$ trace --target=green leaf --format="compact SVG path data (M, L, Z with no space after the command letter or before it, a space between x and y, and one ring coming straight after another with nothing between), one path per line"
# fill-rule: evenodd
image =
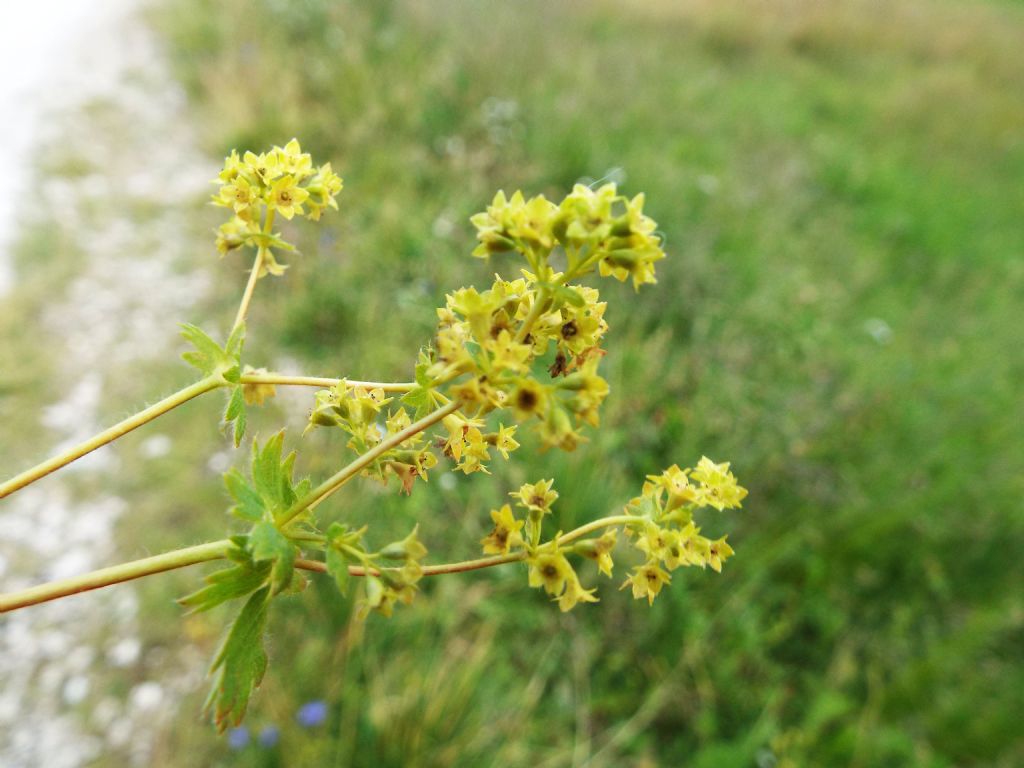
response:
M266 509L261 497L246 480L238 470L233 468L224 474L224 483L231 496L238 504L231 509L231 513L242 519L254 522L264 519Z
M333 578L339 591L343 596L347 596L350 577L347 558L339 551L333 547L328 547L326 554L326 565L328 574Z
M271 562L270 580L273 595L288 587L292 578L297 550L290 540L269 521L261 521L254 525L249 537L250 549L253 559L256 563Z
M200 370L206 376L213 375L224 357L224 352L215 341L197 326L186 323L181 325L182 335L196 349L183 353L182 357L186 362Z
M241 356L245 338L245 324L241 322L232 332L224 348L225 355L230 358L237 359Z
M552 292L556 302L556 307L561 303L568 303L577 307L583 307L586 303L584 297L574 288L567 286L556 286Z
M409 391L401 397L401 402L415 409L415 416L417 420L429 414L431 403L430 389L418 386Z
M221 733L231 724L237 725L242 722L253 690L260 685L266 669L268 660L263 645L263 638L269 601L269 588L263 588L254 593L246 603L232 625L209 671L215 676L206 704L207 711L212 711L214 723Z
M284 479L282 473L281 457L284 434L283 430L267 440L261 448L255 441L253 445L252 476L255 487L262 497L276 507L281 501L281 490Z
M195 349L183 353L182 358L191 365L197 368L206 376L219 375L226 383L237 383L240 379L240 356L244 341L244 324L235 329L224 348L220 347L212 338L196 326L189 324L182 324L182 335Z
M216 571L205 577L206 586L178 600L178 603L191 609L188 614L203 612L230 600L248 595L264 584L271 570L270 563L255 564L245 553L242 558L238 558L235 565Z
M234 444L236 448L239 446L244 435L247 422L247 417L243 389L240 385L233 388L233 389L224 413L223 419L224 425L233 424L233 434Z

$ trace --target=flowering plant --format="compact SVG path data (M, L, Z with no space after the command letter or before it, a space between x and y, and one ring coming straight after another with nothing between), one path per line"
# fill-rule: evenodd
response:
M484 290L466 286L447 295L433 340L417 353L412 381L395 383L276 374L242 364L247 312L259 279L286 273L279 256L296 249L274 230L276 215L316 220L335 203L343 183L328 164L317 167L296 140L261 154L232 152L219 175L213 203L230 211L216 238L219 253L255 250L253 266L231 332L222 345L194 325L182 326L191 348L182 357L202 374L197 382L86 441L0 485L0 499L200 395L221 388L228 394L223 418L237 447L245 436L247 408L264 404L278 386L316 386L308 429L339 429L352 460L320 483L294 478L295 451L285 455L283 431L252 445L249 472L230 469L224 477L233 515L247 527L242 534L0 596L0 613L195 563L224 559L226 566L206 576L205 585L179 601L191 611L205 611L228 601L245 600L214 659L208 707L219 730L240 722L268 664L263 639L269 607L276 596L304 590L310 572L327 573L343 596L356 591L361 613L391 614L397 604L413 602L422 578L522 562L529 586L544 590L563 612L597 600L595 588L583 586L571 558L595 561L601 574L612 577L619 532L640 555L622 586L651 604L679 567L696 566L718 570L734 552L725 537L713 541L700 534L698 510L738 508L746 494L726 464L702 457L692 469L675 466L646 478L640 493L619 514L598 518L570 531L556 531L546 522L559 495L551 478L528 483L510 494L513 501L490 511L493 530L480 542L483 558L431 565L416 527L400 540L372 546L373 532L325 515L319 505L356 477L370 478L408 494L443 466L465 473L486 473L497 455L506 460L518 447L518 430L531 427L545 447L573 451L599 423L599 410L610 388L599 372L608 325L598 289L578 282L594 273L641 286L655 282L655 264L665 256L655 222L643 213L644 195L626 198L610 183L595 189L578 184L560 203L499 192L485 211L472 217L479 241L474 257L513 253L525 262L512 280L499 276Z

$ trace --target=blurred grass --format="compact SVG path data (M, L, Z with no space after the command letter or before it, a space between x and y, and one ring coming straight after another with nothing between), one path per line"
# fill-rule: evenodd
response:
M603 584L601 604L563 616L527 587L519 570L437 580L414 607L360 629L324 582L274 612L271 671L251 710L250 727L278 724L281 743L233 752L195 721L202 694L187 702L152 763L159 765L942 766L1014 766L1024 762L1020 715L1024 708L1024 530L1020 320L1024 286L1024 60L1019 53L1024 11L1012 5L907 1L775 2L518 3L165 0L153 16L196 108L211 157L296 137L345 175L342 211L306 240L286 279L262 284L251 318L249 360L317 374L406 379L445 292L507 266L471 261L468 219L499 187L560 196L578 179L621 178L627 193L644 191L671 251L655 287L640 293L602 283L610 301L609 397L601 430L574 455L538 454L531 440L497 475L420 488L409 500L355 487L332 505L335 514L401 533L417 518L436 558L457 559L475 552L491 507L523 480L556 476L562 527L599 515L635 494L644 474L707 455L729 460L751 492L746 508L725 522L738 553L723 575L681 572L652 610ZM122 489L154 550L222 532L218 484L196 455L163 464L162 477L134 478L129 436ZM195 572L144 584L147 643L176 645L184 630L169 600L195 582ZM322 473L341 460L340 440L323 434L303 439L302 470ZM224 283L204 311L226 323L243 266L228 259L216 268ZM213 405L174 422L178 445L205 446L212 432ZM265 435L286 419L299 428L308 401L292 398L255 419ZM306 731L293 721L298 705L326 699L332 715L324 726ZM188 619L183 634L212 651L219 628L207 619Z

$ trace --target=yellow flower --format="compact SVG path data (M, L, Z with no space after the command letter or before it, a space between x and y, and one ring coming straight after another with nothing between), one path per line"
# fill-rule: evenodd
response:
M302 153L298 140L294 138L283 147L275 147L273 151L277 167L283 172L290 174L300 180L312 174L312 163L311 156L307 153Z
M697 488L690 484L687 474L688 470L682 470L676 464L667 469L660 475L649 475L644 486L645 495L649 489L659 488L667 491L668 499L665 505L665 512L670 512L687 504L694 503L697 499L698 492Z
M595 561L600 572L611 578L614 564L611 554L617 539L617 533L616 529L610 529L597 539L586 539L575 544L573 548L574 552Z
M566 589L557 600L561 612L565 612L569 611L577 604L581 602L593 603L600 601L594 595L597 589L584 589L574 571L571 576L567 580Z
M511 393L509 400L519 419L524 420L535 415L539 416L545 409L548 397L547 388L531 378L521 378Z
M232 183L221 187L219 197L214 199L217 204L233 208L236 213L240 214L260 200L259 188L251 184L245 177L237 176Z
M656 561L651 561L634 569L634 573L628 577L622 588L632 585L632 593L635 599L640 599L647 597L649 604L653 604L654 599L660 592L663 585L670 583L671 578L667 572L660 568Z
M513 439L517 429L516 425L506 428L503 424L499 424L499 430L494 436L494 445L503 458L508 459L509 453L519 448L519 443Z
M269 194L269 206L281 213L285 218L290 219L297 213L301 215L303 213L302 204L309 197L309 193L297 185L295 178L289 174L282 177L272 184Z
M747 494L747 490L738 485L736 478L729 470L730 466L729 462L718 464L713 462L705 456L701 458L696 468L690 473L691 477L702 484L697 498L701 504L712 506L721 511L726 508L739 508L743 499Z
M274 397L276 393L276 389L273 384L259 383L247 383L243 385L243 396L247 405L255 405L262 406L266 399ZM242 373L249 374L253 373L260 374L264 374L268 371L264 368L255 369L246 365Z
M554 479L538 481L532 484L525 484L516 492L510 492L510 496L518 499L517 504L525 509L546 513L551 512L551 506L559 496L558 492L552 489Z
M708 550L707 563L717 572L721 572L722 565L730 556L734 554L734 550L729 545L726 541L726 536L710 543Z
M490 534L480 541L485 554L507 554L511 548L521 546L523 542L521 531L524 525L525 521L515 519L509 505L505 504L498 510L492 510L490 514L495 526Z
M529 568L529 585L534 588L543 587L548 594L557 597L563 593L570 575L575 576L573 569L562 553L539 553L527 560Z

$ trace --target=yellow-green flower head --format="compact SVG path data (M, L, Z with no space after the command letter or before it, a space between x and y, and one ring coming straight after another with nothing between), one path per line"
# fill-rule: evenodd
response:
M722 565L728 558L734 554L734 550L729 545L726 540L726 536L709 543L707 553L707 563L711 568L717 572L721 572Z
M738 485L736 478L729 470L730 462L716 464L706 457L702 457L696 468L690 474L691 478L701 483L698 495L698 499L700 504L714 507L719 510L730 508L739 508L743 499L747 494L747 490Z
M245 167L236 150L232 150L228 157L225 158L224 166L218 177L219 181L226 183L231 183L238 175L244 171Z
M494 523L494 527L490 534L480 541L485 554L506 554L513 548L522 546L524 542L520 533L526 521L516 520L509 505L505 504L498 510L492 510L490 515Z
M575 577L575 573L566 557L561 552L543 552L531 557L527 561L529 567L528 576L530 586L534 588L543 587L548 594L554 597L559 597L563 592L569 579Z
M256 178L263 186L269 186L272 181L284 173L284 169L280 165L277 153L273 151L266 153L256 154L250 151L246 151L243 156L243 162L245 166L245 173Z
M510 453L518 448L519 444L514 438L517 428L516 424L506 428L503 424L499 424L499 431L488 436L488 443L493 445L503 458L508 459Z
M554 479L550 479L524 484L518 491L508 494L517 500L517 505L526 509L543 513L549 513L552 505L560 495L553 488Z
M586 245L595 246L610 235L612 224L612 206L619 199L615 183L608 183L595 190L582 184L575 185L572 192L563 201L559 207L559 215L554 229L560 240L569 247L580 248Z
M660 592L663 586L671 582L671 576L660 567L656 561L650 561L642 565L635 567L633 573L627 579L622 587L631 586L633 597L637 599L647 598L651 605Z
M614 563L611 555L617 540L617 531L609 528L601 537L594 539L587 539L577 542L573 547L573 551L596 562L600 572L612 578Z
M581 584L576 573L573 571L567 580L565 590L557 600L561 612L565 612L569 611L579 603L583 602L590 603L599 602L598 598L594 596L596 589L584 589Z
M510 393L508 398L509 404L515 411L518 419L525 420L533 416L539 416L545 412L549 398L548 388L532 378L520 378Z
M283 147L274 147L272 151L274 167L278 168L281 172L289 174L300 181L313 174L311 156L307 153L302 153L300 145L297 139L294 138Z
M559 209L541 194L527 201L519 190L507 199L503 191L499 191L485 212L474 215L470 220L476 228L480 244L473 252L474 256L487 258L490 254L520 249L525 252L534 249L548 252L553 246L552 223Z
M214 198L214 203L228 207L232 207L236 214L240 214L260 202L260 191L257 185L251 184L244 176L238 176L233 179L232 183L222 186L219 195Z
M269 191L268 200L269 207L276 210L287 219L291 219L296 213L303 214L302 204L310 196L306 190L298 186L296 179L289 174L282 177L273 183Z
M698 490L695 486L691 485L687 474L689 470L682 470L676 464L667 469L660 475L649 475L644 486L644 493L648 493L648 490L660 489L666 492L668 497L664 508L666 512L670 512L687 504L691 504L697 501Z
M272 398L276 395L276 389L273 384L261 383L245 383L243 386L243 397L246 404L252 406L262 406L267 399ZM246 365L243 371L244 374L267 374L266 368L256 368Z
M259 234L258 228L254 228L250 222L236 215L218 228L216 243L217 250L223 256L230 251L238 248L248 243L250 237Z

